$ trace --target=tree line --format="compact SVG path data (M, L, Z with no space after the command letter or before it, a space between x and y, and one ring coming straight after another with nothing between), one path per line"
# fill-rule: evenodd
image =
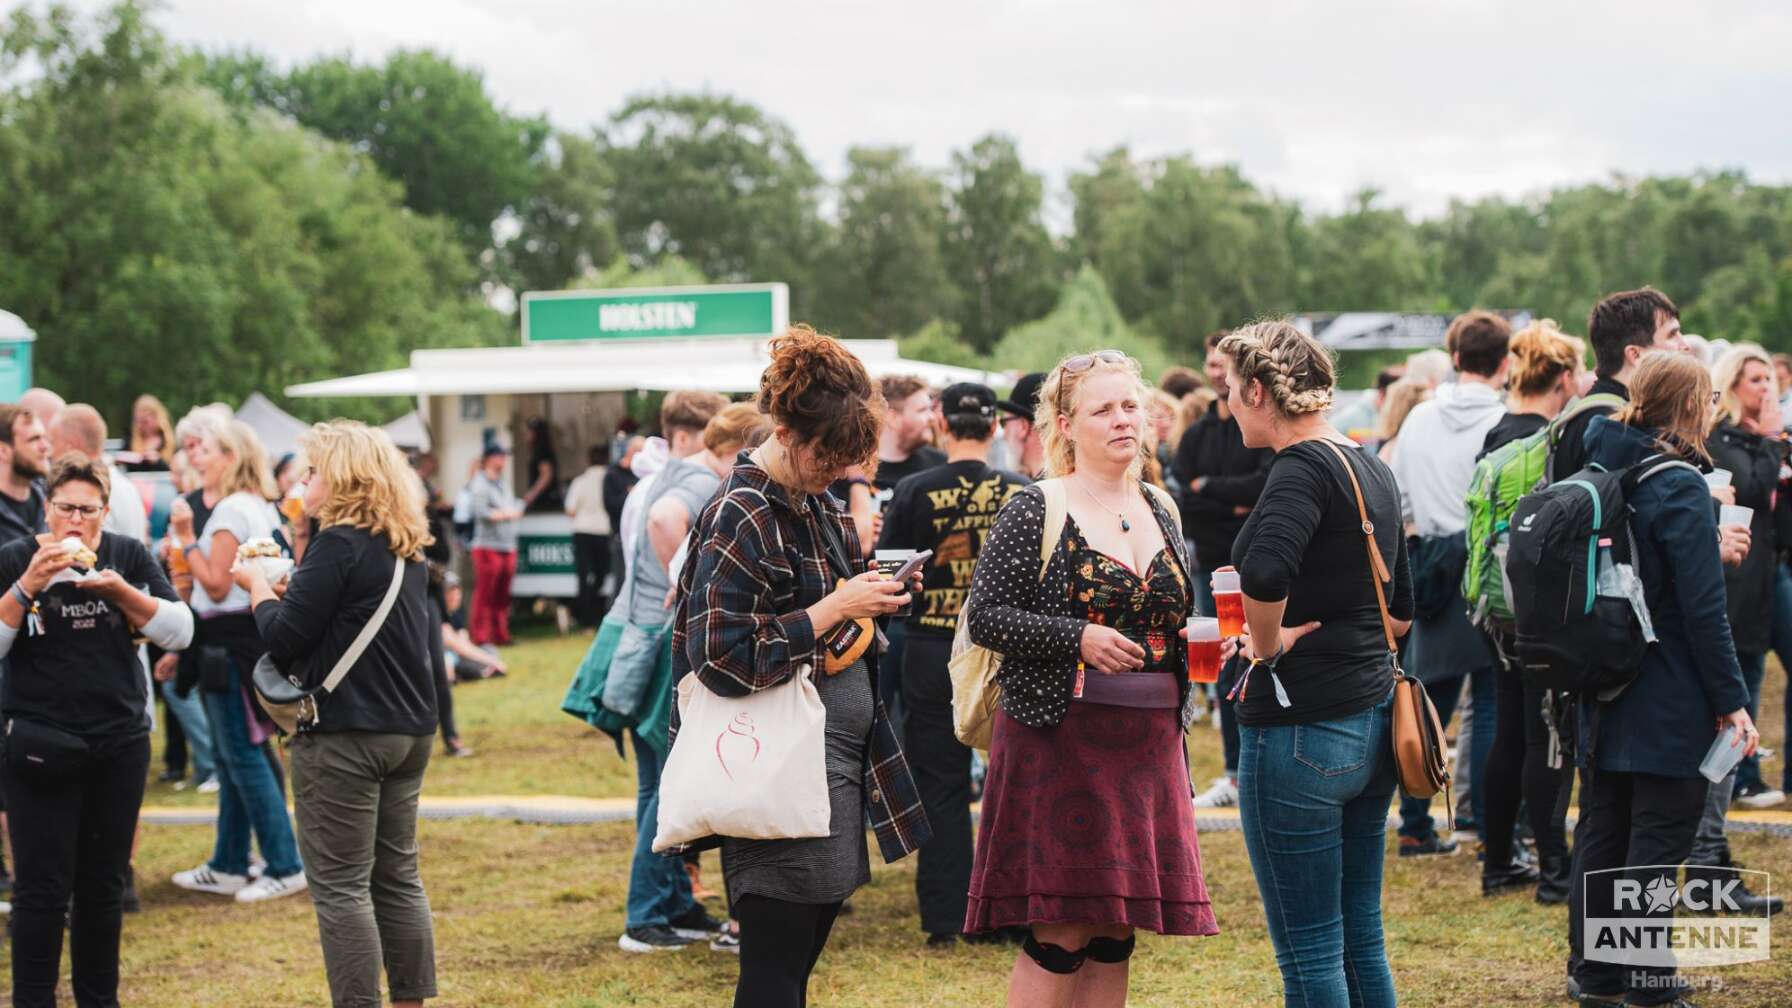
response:
M1046 226L1047 182L1021 158L1015 138L994 132L953 153L942 170L921 165L902 147L852 147L839 178L825 177L786 122L749 102L711 92L638 94L597 125L569 129L503 108L477 71L425 50L396 51L375 64L328 56L283 69L254 51L198 52L171 45L139 5L126 2L89 21L60 5L15 11L0 29L0 303L38 328L43 378L118 413L137 391L154 390L178 406L331 375L400 366L412 347L514 343L515 319L500 309L516 291L637 283L641 277L789 283L794 317L849 337L897 337L914 356L1003 367L1035 367L1055 350L1099 340L1134 348L1150 362L1193 359L1206 332L1268 314L1302 311L1526 308L1577 329L1600 293L1651 282L1681 303L1688 331L1792 350L1792 187L1757 184L1740 171L1608 180L1524 196L1453 202L1441 215L1419 220L1364 190L1340 213L1320 213L1254 183L1234 166L1204 164L1189 154L1148 159L1121 148L1094 155L1068 178L1071 230L1055 235ZM353 404L293 403L313 417Z

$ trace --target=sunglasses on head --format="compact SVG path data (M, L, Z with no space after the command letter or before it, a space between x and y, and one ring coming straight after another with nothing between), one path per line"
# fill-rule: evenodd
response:
M1089 370L1098 362L1110 364L1124 364L1128 359L1127 355L1117 350L1109 349L1073 356L1066 359L1061 366L1066 373L1081 373Z

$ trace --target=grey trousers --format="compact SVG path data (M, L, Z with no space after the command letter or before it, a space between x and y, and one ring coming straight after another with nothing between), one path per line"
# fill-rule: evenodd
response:
M346 732L297 735L290 747L299 846L316 912L333 1007L338 1008L379 1008L382 963L394 1001L437 997L432 914L418 871L417 817L419 796L434 737Z
M1688 865L1709 866L1720 866L1729 864L1729 848L1726 834L1727 818L1737 774L1734 770L1721 781L1710 785L1705 808L1687 861Z

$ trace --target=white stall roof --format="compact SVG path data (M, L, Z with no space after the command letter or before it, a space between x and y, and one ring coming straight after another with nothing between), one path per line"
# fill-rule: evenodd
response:
M253 392L235 412L235 418L249 426L261 440L268 454L270 462L295 449L299 438L309 429L309 425L285 412L259 392Z
M351 376L290 386L285 393L297 397L325 397L395 395L413 396L696 389L738 393L755 389L768 362L765 339L622 340L574 345L533 344L528 346L414 351L409 369ZM1000 377L983 371L901 358L893 340L847 340L846 345L863 360L873 377L910 373L937 386L960 381L1001 382Z

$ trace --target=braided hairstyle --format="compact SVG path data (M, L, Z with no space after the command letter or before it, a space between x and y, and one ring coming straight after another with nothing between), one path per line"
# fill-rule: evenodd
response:
M871 462L875 458L885 412L885 400L863 365L838 339L817 332L807 324L797 324L769 343L770 364L762 374L756 400L759 410L794 433L799 444L814 447L817 466L830 472Z
M1320 412L1331 408L1336 377L1332 355L1317 339L1302 332L1286 320L1279 319L1259 322L1233 331L1218 343L1216 349L1229 358L1242 383L1258 381L1279 413L1290 418Z

